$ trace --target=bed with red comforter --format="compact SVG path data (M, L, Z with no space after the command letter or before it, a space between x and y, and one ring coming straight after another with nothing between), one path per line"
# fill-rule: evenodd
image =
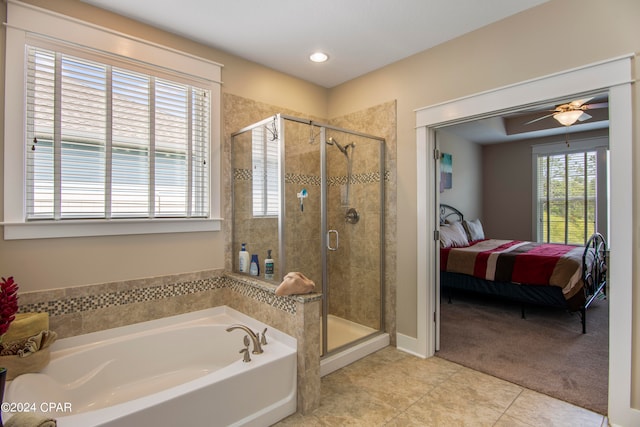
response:
M603 236L597 233L590 238L585 246L577 246L513 240L481 239L475 240L441 238L440 263L441 286L443 290L460 289L504 297L521 302L561 307L581 313L583 332L586 333L586 309L596 297L606 292L606 264L608 252ZM462 214L454 208L446 205L441 205L441 218L446 218L441 226L441 230L448 227L444 222L452 222L445 212L455 212L460 224L464 222ZM468 234L469 229L465 223L467 237L474 237ZM460 225L452 224L463 230Z

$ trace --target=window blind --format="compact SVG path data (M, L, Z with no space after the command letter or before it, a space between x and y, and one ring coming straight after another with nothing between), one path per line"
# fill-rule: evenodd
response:
M537 156L537 202L538 216L540 223L538 229L538 240L546 242L582 245L595 230L597 214L597 151L586 151Z
M210 101L209 90L147 74L38 47L27 46L27 219L206 217L209 212L209 169L208 165Z
M278 165L279 141L276 136L276 133L265 126L260 126L252 130L252 174L253 216L277 216L279 212Z

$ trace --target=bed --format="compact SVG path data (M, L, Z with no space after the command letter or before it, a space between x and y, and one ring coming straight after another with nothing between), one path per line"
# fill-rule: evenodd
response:
M605 240L601 234L595 233L589 238L585 246L576 246L512 240L486 239L480 220L467 221L459 210L449 205L440 204L440 275L441 289L450 296L452 291L459 290L475 292L508 299L522 303L522 314L524 318L524 304L533 304L563 308L579 313L582 325L582 332L586 334L586 317L588 308L598 297L606 297L608 252Z

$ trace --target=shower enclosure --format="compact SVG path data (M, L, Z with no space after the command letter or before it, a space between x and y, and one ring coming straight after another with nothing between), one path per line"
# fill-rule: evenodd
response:
M384 329L384 229L384 139L377 137L304 119L278 114L232 134L234 272L238 272L238 253L245 242L248 253L257 255L260 263L260 279L264 279L264 260L270 250L274 262L274 283L278 285L287 272L299 271L315 282L317 291L323 294L321 321L322 341L320 350L323 358L354 347L382 334Z

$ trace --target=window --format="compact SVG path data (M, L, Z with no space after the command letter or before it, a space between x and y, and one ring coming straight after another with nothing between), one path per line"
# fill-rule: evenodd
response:
M19 2L9 2L7 6L5 88L5 107L4 150L4 239L15 239L180 232L216 231L221 229L220 208L220 88L221 64Z
M535 202L537 226L537 240L544 242L583 245L592 233L596 231L605 232L600 225L607 222L598 221L602 215L606 217L606 209L599 209L600 201L606 201L606 159L606 148L600 147L587 148L575 141L574 146L583 146L582 150L568 149L567 145L550 147L538 146L534 148L535 176Z
M205 89L45 49L28 46L26 158L27 162L27 219L114 218L147 217L206 217L208 213L208 199L209 91Z
M274 120L273 126L269 125L260 126L252 130L252 181L253 185L252 189L253 199L253 215L257 217L266 216L278 216L279 210L278 160L279 142L277 128Z

